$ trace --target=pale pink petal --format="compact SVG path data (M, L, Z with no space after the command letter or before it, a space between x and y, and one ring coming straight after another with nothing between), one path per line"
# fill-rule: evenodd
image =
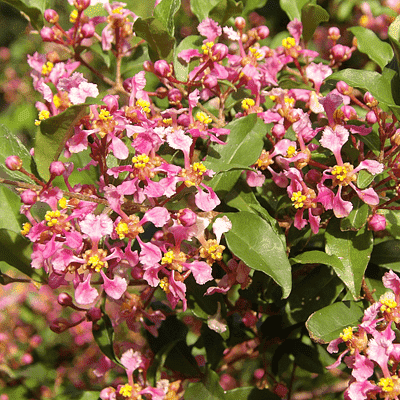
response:
M116 300L120 299L125 292L127 288L127 282L125 279L118 276L114 276L114 279L109 279L101 269L100 273L103 278L104 284L103 282L103 287L108 296Z
M213 231L216 237L217 242L220 243L221 236L232 228L232 224L228 217L224 216L220 218L217 218L213 224Z
M96 289L91 287L90 284L91 274L89 274L86 279L83 282L79 283L75 290L75 299L78 304L83 305L91 304L97 297L98 293Z

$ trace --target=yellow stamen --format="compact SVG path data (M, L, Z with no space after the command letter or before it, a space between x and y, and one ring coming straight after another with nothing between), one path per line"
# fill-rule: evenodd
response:
M128 384L126 384L122 386L119 391L119 394L125 397L130 397L132 395L133 387Z
M64 209L67 208L68 202L66 198L64 197L63 197L58 201L58 206L59 204L60 208Z
M61 215L60 211L58 210L54 211L47 211L45 215L45 219L47 222L47 226L51 227L59 223L58 219Z
M253 99L249 98L245 98L242 102L241 107L245 110L247 111L251 107L255 105L255 101Z
M212 119L204 112L197 112L196 117L196 119L205 124L208 124L212 122Z
M62 104L60 99L58 95L57 94L53 96L53 103L56 108L60 108L61 104Z
M287 152L286 157L290 158L296 155L296 148L293 146L289 146L287 150Z
M127 223L123 221L120 221L115 229L118 235L119 235L119 239L124 239L125 237L129 232L129 228Z
M148 163L149 163L150 159L144 152L143 154L136 156L135 155L132 159L132 162L135 168L141 169L145 168Z
M380 311L383 312L389 313L393 311L397 306L397 302L394 299L394 294L392 293L385 293L385 294L381 296L379 300L382 305L381 306Z
M52 70L54 66L54 64L52 62L48 61L47 63L42 66L42 75L48 75Z
M207 168L201 163L203 162L196 162L198 163L194 163L192 167L193 170L197 175L202 176L207 170Z
M256 48L250 47L249 49L252 55L257 59L261 59L263 56L263 54Z
M339 181L343 182L347 176L347 172L348 172L345 166L341 166L335 165L337 166L334 166L331 172Z
M162 258L161 263L164 264L172 264L175 258L173 251L172 252L171 250L164 254L164 256Z
M169 278L165 277L160 280L159 285L164 292L168 294L169 292L170 294L169 283L168 279Z
M302 208L304 205L305 200L306 202L307 197L304 195L303 195L301 191L299 191L293 193L291 199L293 203L293 206L297 209Z
M203 54L207 55L212 47L214 46L214 42L206 42L206 43L202 45Z
M378 383L378 386L382 387L382 390L385 392L392 392L394 388L394 383L392 379L390 378L381 378Z
M21 232L22 235L25 236L28 234L29 234L29 232L32 227L33 226L29 223L27 222L23 224Z
M102 261L100 261L99 257L96 255L89 257L88 264L90 266L94 268L96 272L100 272L100 270L104 267L105 263Z
M150 113L150 103L147 101L143 99L139 99L136 101L136 105L142 108L143 111L147 113Z
M289 37L282 40L282 46L287 49L289 49L295 46L296 44L295 39L293 37Z
M101 119L103 121L107 122L113 119L113 117L108 110L102 108L99 114L99 119Z
M348 327L343 330L343 331L344 332L339 335L341 337L344 342L346 342L352 339L353 337L353 329L352 327Z
M73 10L70 14L70 18L69 19L71 23L75 23L77 19L78 15L78 11L77 10Z

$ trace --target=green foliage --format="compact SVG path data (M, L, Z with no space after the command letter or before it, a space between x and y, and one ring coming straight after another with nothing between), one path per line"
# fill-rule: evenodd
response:
M43 27L44 23L44 18L43 16L45 9L49 8L48 5L48 0L1 0L7 3L14 7L18 10L22 12L29 20L33 27L39 30Z

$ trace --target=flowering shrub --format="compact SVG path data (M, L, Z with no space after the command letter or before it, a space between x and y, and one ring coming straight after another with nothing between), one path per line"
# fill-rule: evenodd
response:
M69 21L43 4L17 3L45 44L45 51L26 55L33 86L38 95L33 148L27 148L15 133L1 125L3 171L8 176L0 178L3 209L1 251L4 309L22 342L19 351L6 327L6 320L0 320L0 334L11 351L2 353L2 365L21 370L20 375L0 376L5 398L69 398L67 379L83 399L149 399L158 400L292 398L320 387L324 394L344 391L346 399L396 398L400 393L396 336L399 319L400 271L399 232L400 111L398 93L399 18L389 20L392 11L376 31L391 42L382 41L366 21L348 30L354 35L353 43L341 43L341 30L336 26L324 27L330 14L314 2L280 1L290 20L285 34L271 35L269 27L251 13L259 4L224 1L214 4L191 0L191 11L198 20L197 33L177 41L174 20L182 3L177 0L157 1L148 18L136 15L130 3L89 0L70 0ZM34 352L40 345L40 329L50 332L74 337L68 351L74 359L75 371L51 364L57 371L54 387L47 384L15 390L15 378L25 386L47 354ZM42 329L20 317L17 310L24 305L43 317ZM353 56L364 52L375 69L345 68ZM11 291L23 284L34 294L35 301ZM352 371L348 382L337 368L342 360ZM343 342L347 347L335 362L329 353L337 353ZM366 2L360 9L373 13Z

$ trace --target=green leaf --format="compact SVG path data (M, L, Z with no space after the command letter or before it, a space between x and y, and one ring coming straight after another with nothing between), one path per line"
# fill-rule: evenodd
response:
M255 387L239 387L241 388L236 388L232 390L225 391L224 400L278 400L282 398L267 389L260 390Z
M243 16L248 14L256 9L264 7L267 1L268 0L247 0L246 2L245 0L245 4L242 14L243 12Z
M381 40L378 37L372 30L359 26L348 28L348 29L357 39L357 49L366 55L383 69L391 60L393 57L393 51L391 47L388 43Z
M301 18L301 11L304 5L308 3L311 0L280 0L280 7L281 7L283 11L285 11L288 16L290 20L294 20L296 17L300 22Z
M48 7L48 0L2 0L6 3L14 7L21 12L28 18L34 28L40 31L44 24L44 12Z
M397 271L400 269L396 268L392 268L391 264L400 262L400 240L394 239L396 240L388 240L380 243L374 246L371 256L371 262L378 265L382 266L386 266L387 268L391 268Z
M216 6L209 12L209 17L222 25L226 24L227 21L232 17L241 16L243 9L243 5L241 1L237 2L233 0L220 0Z
M12 191L6 187L1 185L0 188L0 202L1 206L0 221L0 229L4 229L12 231L18 234L20 234L22 227L22 219L19 211L21 203L19 196Z
M251 268L263 272L269 276L282 287L284 299L289 295L291 288L291 267L286 254L286 249L281 240L269 223L258 215L245 211L235 213L225 213L232 223L232 229L224 235L229 249L247 265Z
M215 172L226 171L235 166L239 165L248 166L254 163L258 158L261 153L263 146L263 137L265 136L266 126L254 113L246 117L238 119L225 126L225 128L230 130L226 144L222 145L217 144L209 148L207 160L204 164ZM236 171L231 171L218 174L208 183L219 195L221 199L233 188L242 171L238 170Z
M5 162L6 158L12 155L16 155L22 160L23 164L23 168L27 171L31 173L36 173L36 165L34 161L27 148L25 147L17 136L10 132L8 128L4 125L0 125L0 168L11 178L16 180L23 181L29 183L34 182L24 174L20 172L16 171L11 171L5 166Z
M146 40L150 48L155 53L151 60L163 59L169 62L171 62L173 58L173 51L175 44L175 39L168 32L161 21L153 16L145 19L139 18L134 22L134 30L138 36Z
M35 144L35 157L37 164L39 173L46 179L50 178L49 167L52 162L58 159L67 141L74 133L74 128L79 122L82 117L87 114L87 104L73 105L63 112L55 116L43 121L40 125L40 131L37 132Z
M154 15L163 25L168 33L170 37L173 37L175 32L174 17L176 13L179 9L181 4L181 0L163 0L155 7L154 11Z
M307 42L312 38L316 28L323 22L329 21L329 13L325 9L318 5L314 4L306 4L301 10L301 21L303 25L303 31L302 35L305 42Z
M202 380L202 382L194 383L189 385L185 392L185 400L196 400L200 399L205 400L224 400L224 392L222 388L219 383L219 377L217 373L209 368L208 368L206 374Z
M394 52L397 62L397 69L400 65L400 16L397 16L395 20L393 21L389 27L388 32L388 36Z
M306 327L312 340L318 343L323 344L330 342L332 340L337 339L344 328L357 326L364 314L364 308L361 302L347 301L342 301L344 302L335 303L324 308L312 314L306 323Z
M341 219L340 228L341 231L345 231L352 230L356 231L362 228L366 224L369 213L369 206L363 202L357 197L356 199L352 200L353 205L353 209L347 217Z
M202 44L202 37L197 35L192 35L183 39L176 48L174 54L174 69L176 78L181 81L185 81L188 79L188 75L190 70L191 63L187 64L179 59L178 55L181 51L191 49L200 48Z
M195 15L198 19L199 22L201 22L209 16L209 12L218 4L220 0L191 0L190 3L191 10Z
M124 368L125 368L115 354L113 345L114 341L114 330L110 319L106 313L102 309L102 315L101 319L94 323L92 329L93 336L96 342L103 354L104 354L111 360L116 364Z
M337 219L332 219L328 225L325 233L326 243L326 253L330 255L336 255L341 261L344 268L334 268L336 273L348 288L355 299L359 298L362 281L364 273L369 261L373 246L373 239L372 232L367 230L365 226L357 232L350 231L342 232L340 229L340 221Z

